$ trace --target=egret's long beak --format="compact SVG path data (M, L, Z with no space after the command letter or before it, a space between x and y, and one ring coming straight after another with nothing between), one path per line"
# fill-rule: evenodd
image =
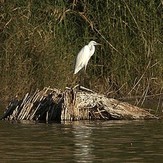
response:
M101 45L103 44L97 43L95 44L97 45Z

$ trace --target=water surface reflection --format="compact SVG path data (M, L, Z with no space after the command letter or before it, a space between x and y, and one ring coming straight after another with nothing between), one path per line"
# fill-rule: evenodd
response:
M163 159L162 153L163 149L163 125L162 121L94 121L90 122L88 121L57 124L29 123L11 123L4 121L0 121L0 150L1 162L160 162L161 159Z

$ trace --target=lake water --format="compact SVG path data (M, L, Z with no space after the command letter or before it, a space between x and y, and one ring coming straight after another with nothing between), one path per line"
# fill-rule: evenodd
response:
M163 122L159 120L153 120L151 121L87 121L75 122L56 124L57 123L50 124L25 122L21 123L13 123L6 121L0 121L0 162L14 163L23 162L45 163L56 162L71 162L69 163L78 162L86 163L99 162L148 162L163 162Z

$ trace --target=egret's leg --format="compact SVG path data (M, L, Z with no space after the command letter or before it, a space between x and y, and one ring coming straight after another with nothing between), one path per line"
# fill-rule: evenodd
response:
M81 82L82 78L81 72L79 72L79 86L83 85L82 84Z
M89 88L90 86L90 81L89 83L90 78L89 80L89 74L88 76L86 69L86 65L85 68L83 72L82 80L84 80L82 82L83 86Z
M84 86L84 71L81 70L80 73L80 79L79 84L80 86Z

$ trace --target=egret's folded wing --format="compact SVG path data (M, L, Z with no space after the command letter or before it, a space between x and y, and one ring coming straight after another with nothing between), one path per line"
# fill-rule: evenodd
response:
M83 47L78 54L76 60L76 62L74 74L75 74L83 68L86 62L89 58L87 57L89 53L89 48L87 45Z

